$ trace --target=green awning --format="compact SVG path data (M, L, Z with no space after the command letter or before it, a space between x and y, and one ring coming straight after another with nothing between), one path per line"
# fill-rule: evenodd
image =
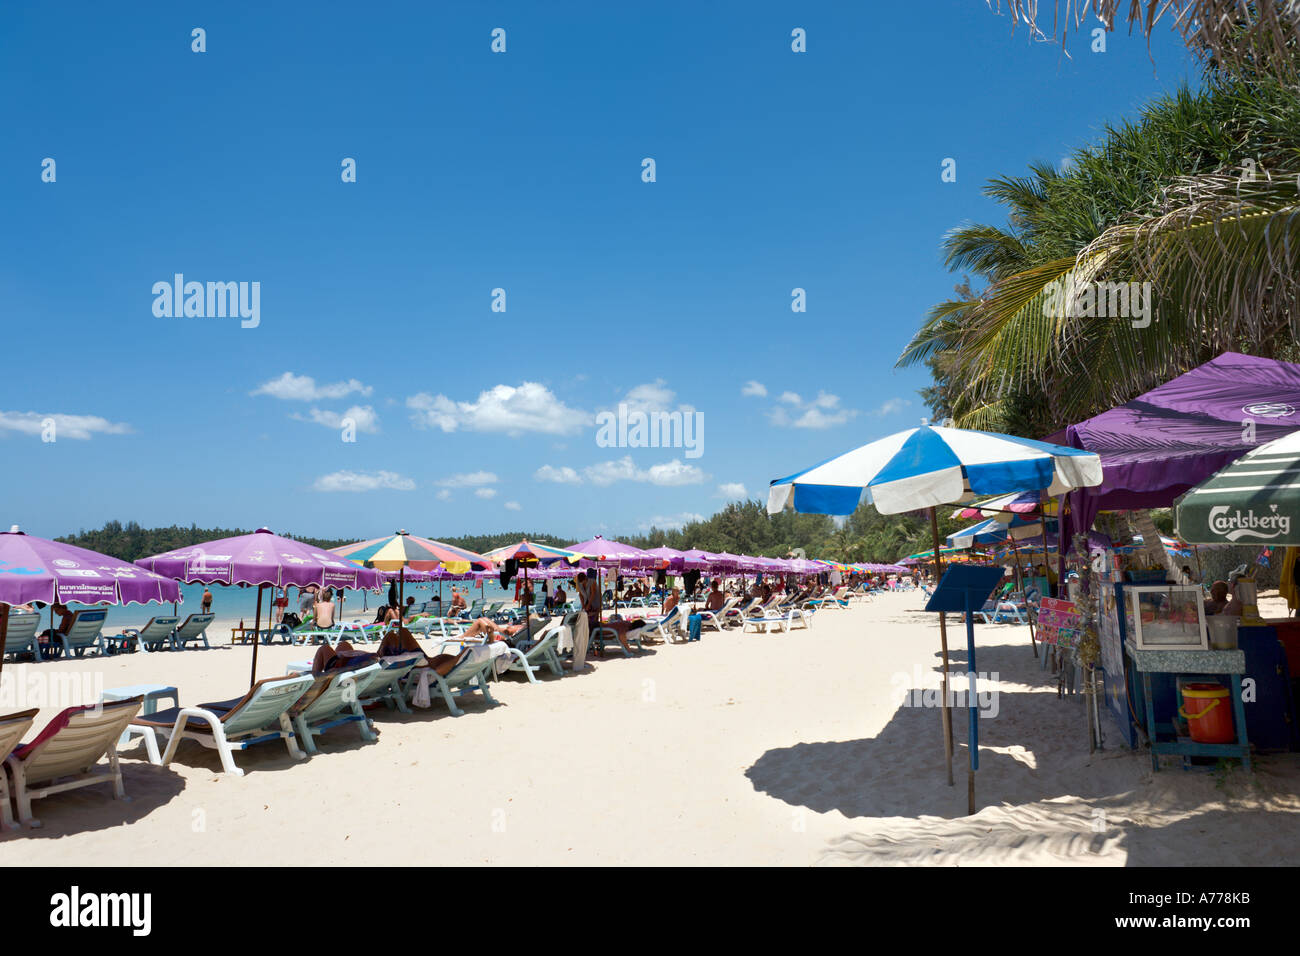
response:
M1229 465L1186 493L1175 503L1176 534L1185 541L1197 544L1278 545L1300 545L1300 430L1261 446Z

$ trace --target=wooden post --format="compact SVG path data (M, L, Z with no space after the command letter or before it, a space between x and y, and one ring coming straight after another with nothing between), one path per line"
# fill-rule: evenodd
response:
M949 706L949 656L946 632L946 614L941 612L939 617L943 663L942 684L942 715L948 784L953 787L954 781L952 770L953 744L951 712ZM936 508L930 507L930 515L935 563L935 585L937 589L942 573L942 567Z
M2 673L7 637L8 624L10 609L10 605L6 603L0 603L0 673Z
M1028 620L1032 646L1035 658L1039 656L1033 622L1026 601L1026 615ZM1021 577L1020 563L1018 557L1018 551L1010 532L1010 528L1008 528L1008 539L1011 543L1016 566L1017 577Z

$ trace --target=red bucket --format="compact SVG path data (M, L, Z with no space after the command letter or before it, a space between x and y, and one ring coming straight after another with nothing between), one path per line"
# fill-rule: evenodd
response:
M1188 683L1182 687L1183 706L1179 710L1179 715L1187 720L1190 735L1194 741L1202 743L1232 743L1236 739L1228 689L1217 683Z

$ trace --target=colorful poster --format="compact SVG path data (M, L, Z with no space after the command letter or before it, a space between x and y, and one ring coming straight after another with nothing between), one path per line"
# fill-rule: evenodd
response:
M1074 603L1066 600L1047 598L1042 598L1040 604L1038 615L1038 635L1041 642L1047 645L1056 645L1066 648L1074 648L1079 644L1082 634L1082 624L1080 612Z

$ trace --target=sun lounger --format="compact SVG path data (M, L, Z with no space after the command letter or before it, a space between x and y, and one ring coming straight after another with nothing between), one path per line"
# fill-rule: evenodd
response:
M530 683L538 683L534 674L543 664L549 667L556 676L563 676L563 671L556 648L563 619L554 617L533 634L532 642L525 647L511 648L512 661L506 671L523 672Z
M173 645L176 649L183 650L189 642L201 642L205 648L211 648L206 635L206 630L215 618L215 613L203 613L191 614L176 628L173 638Z
M119 635L105 638L105 646L116 646L121 651L130 650L133 643L146 653L157 651L173 645L173 633L179 620L176 616L154 616L141 628L124 628Z
M115 744L143 705L143 697L134 697L122 701L67 708L51 720L36 738L14 750L6 760L20 822L36 828L41 824L32 814L31 801L57 793L103 783L112 784L114 799L126 798ZM99 758L108 757L108 770L96 769Z
M644 630L656 635L668 643L686 643L686 635L683 628L686 619L680 604L674 606L666 615L653 619L647 618Z
M413 696L418 685L418 678L427 672L428 679L438 690L452 715L459 717L465 712L456 705L455 697L478 689L489 704L495 704L487 684L487 674L494 668L495 658L479 650L486 645L471 645L467 647L456 642L447 642L442 645L439 654L453 653L462 655L462 659L445 675L439 675L433 667L419 669L408 682L408 696Z
M34 708L26 711L0 716L0 765L4 762L14 750L31 726L39 710ZM8 783L8 775L0 767L0 825L9 829L18 829L19 825L13 819Z
M351 669L334 669L316 677L314 685L305 692L288 712L301 746L309 755L318 752L313 740L332 728L350 723L357 723L363 740L370 741L377 740L377 734L362 708L361 699L370 683L382 670L381 663L375 661L364 666Z
M710 626L720 631L733 612L739 617L739 612L735 612L736 605L740 602L740 597L731 597L726 600L722 607L715 610L702 609L697 612L701 617L701 626Z
M10 610L8 618L4 647L1 653L16 656L23 653L31 653L35 662L40 662L42 658L36 636L37 632L40 628L41 616L37 611L21 612Z
M808 618L805 611L799 608L791 608L787 610L776 609L761 615L752 615L746 616L742 625L742 632L752 627L756 632L765 633L769 627L783 631L792 629L796 621L802 622L802 627L808 627Z
M67 633L59 635L64 654L68 657L82 657L88 649L94 647L102 655L106 654L102 633L102 628L108 612L104 608L77 610Z
M173 708L137 718L131 725L131 731L148 731L165 736L168 744L160 762L164 766L170 762L182 740L191 739L219 753L224 771L240 777L244 772L234 764L233 752L267 741L283 739L290 755L296 759L305 759L306 755L295 742L293 728L288 715L289 710L315 682L313 677L307 675L263 679L255 684L243 697L221 702L202 704L196 707Z
M405 684L424 655L418 651L380 659L381 669L363 688L359 688L358 695L363 708L380 703L393 707L402 712L409 713L410 709L406 703L406 691Z
M619 640L615 629L603 624L591 630L590 635L590 640L595 646L599 654L603 655L606 644L611 642L625 657L631 657L630 652ZM628 630L625 635L626 640L636 644L638 651L644 650L639 632L645 628L634 628Z

